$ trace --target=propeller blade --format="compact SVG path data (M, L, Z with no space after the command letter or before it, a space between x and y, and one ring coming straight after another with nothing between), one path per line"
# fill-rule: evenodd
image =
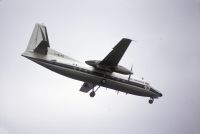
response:
M133 74L132 70L133 68L133 64L131 67L131 71Z
M132 69L133 69L133 64L131 67L131 70L132 74L130 74L129 73L128 82L130 80L131 76L133 74Z

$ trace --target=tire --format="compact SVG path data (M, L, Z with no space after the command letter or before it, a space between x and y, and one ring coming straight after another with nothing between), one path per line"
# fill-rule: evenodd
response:
M152 104L153 103L153 99L150 99L149 102L149 104Z
M91 96L89 97L94 97L95 96L95 92L93 91L92 92L91 91L89 95Z

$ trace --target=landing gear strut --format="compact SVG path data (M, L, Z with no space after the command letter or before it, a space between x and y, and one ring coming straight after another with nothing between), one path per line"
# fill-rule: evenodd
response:
M150 97L149 104L151 104L155 101L153 100L155 99L151 98Z
M90 95L89 93L90 97L94 97L97 91L100 87L100 85L94 92L94 87L93 89L90 93Z

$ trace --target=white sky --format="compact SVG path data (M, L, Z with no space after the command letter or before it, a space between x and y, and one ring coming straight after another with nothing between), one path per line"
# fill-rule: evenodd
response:
M1 63L0 70L0 134L61 134L72 133L77 134L84 133L89 134L94 133L98 134L107 133L119 134L123 133L130 134L134 133L147 134L170 134L199 134L200 132L200 93L199 89L200 71L199 72L200 64L200 0L103 0L70 0L58 0L54 1L42 0L0 0L0 59ZM103 59L106 55L121 38L126 37L135 40L129 47L120 64L130 68L133 63L135 76L142 76L165 95L161 98L155 100L153 105L148 104L148 98L139 97L122 93L117 94L114 90L106 90L102 87L94 98L90 98L88 94L84 94L78 91L83 82L73 80L50 71L20 56L27 46L30 37L35 23L44 23L47 27L51 47L81 61L96 59Z

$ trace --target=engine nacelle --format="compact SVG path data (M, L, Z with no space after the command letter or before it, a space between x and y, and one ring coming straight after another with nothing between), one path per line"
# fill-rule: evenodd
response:
M118 65L119 66L115 67L114 72L116 72L122 74L128 75L133 74L131 71L126 68L122 66Z
M85 61L85 63L96 68L97 69L103 70L109 72L116 72L121 74L128 75L133 74L131 71L124 67L119 65L115 67L107 66L103 66L98 64L102 61L96 60L87 60L89 61Z
M85 61L85 63L96 68L100 61L98 60L87 60L89 61Z

